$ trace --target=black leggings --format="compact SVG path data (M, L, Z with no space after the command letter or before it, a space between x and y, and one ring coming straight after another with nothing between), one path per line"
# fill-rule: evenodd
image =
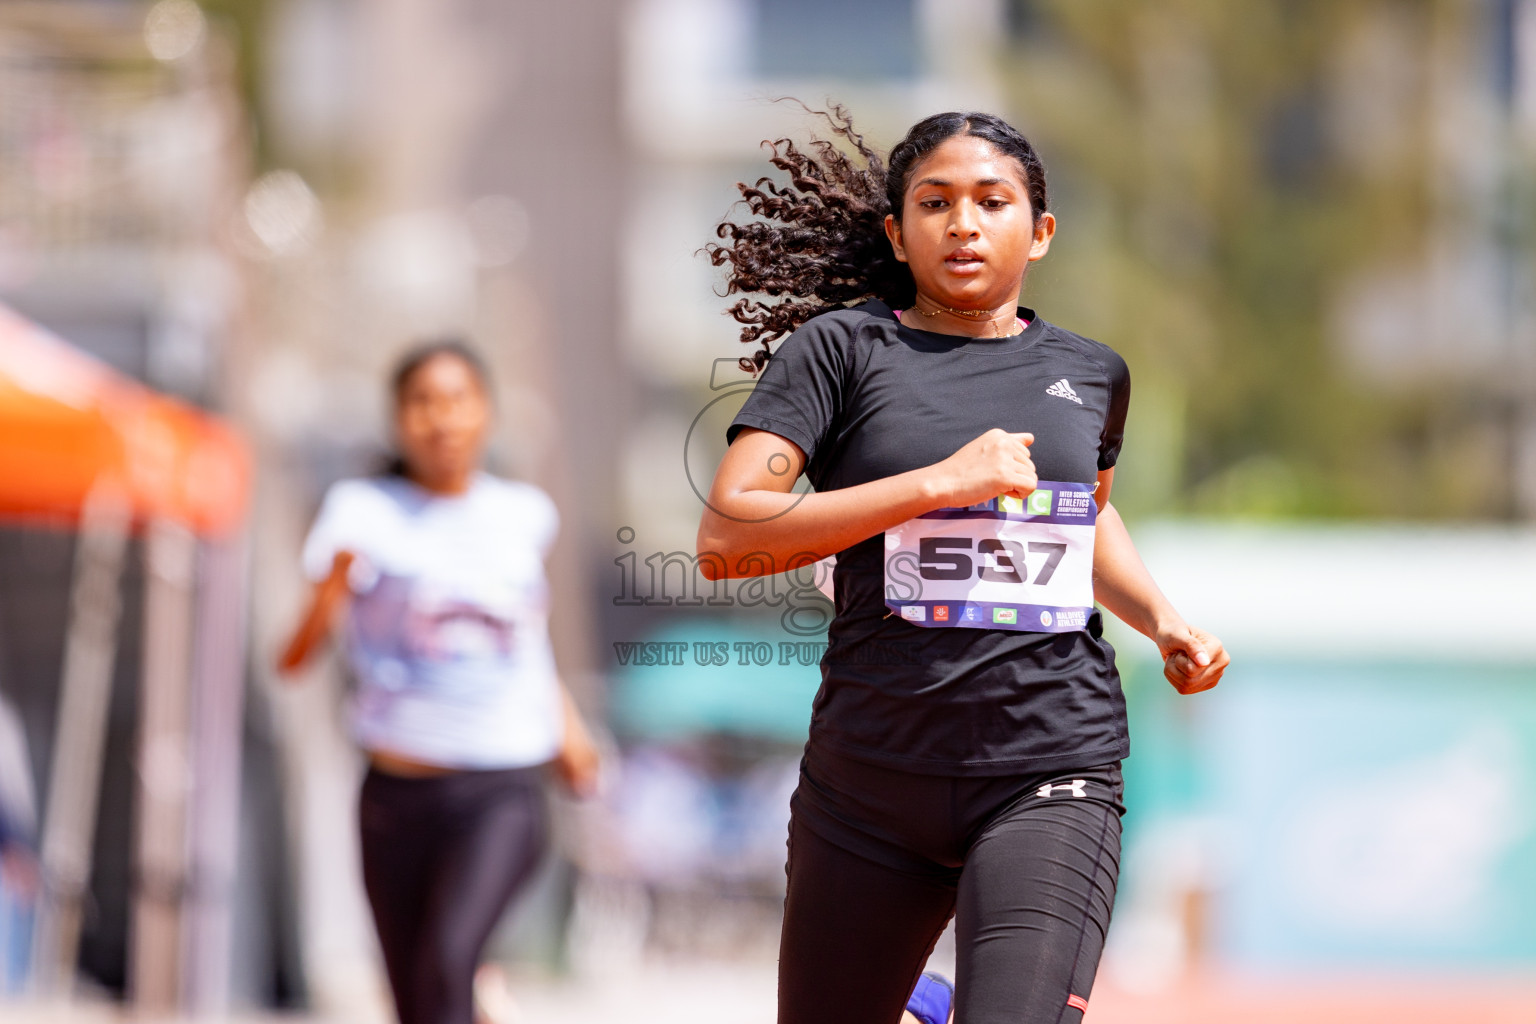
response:
M473 1024L473 976L483 947L506 907L532 874L543 853L547 832L546 810L538 767L468 772L428 778L404 778L370 770L361 788L360 815L363 875L401 1024Z
M875 766L808 747L791 805L787 901L780 948L779 1024L895 1024L933 946L953 914L957 931L956 1024L1077 1024L1084 1011L1105 939L1118 875L1122 782L1118 763L1080 770L1000 777L957 777L916 774Z

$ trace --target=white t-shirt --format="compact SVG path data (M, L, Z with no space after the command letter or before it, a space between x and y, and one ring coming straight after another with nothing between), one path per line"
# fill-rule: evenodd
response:
M347 626L347 652L358 682L353 709L353 731L361 746L447 767L485 769L526 766L547 761L557 753L563 730L562 706L548 630L548 586L542 562L558 530L558 514L552 500L538 487L479 474L464 495L437 496L402 478L344 480L331 487L302 552L304 571L314 581L328 577L337 552L349 551L357 557L348 579L354 595Z

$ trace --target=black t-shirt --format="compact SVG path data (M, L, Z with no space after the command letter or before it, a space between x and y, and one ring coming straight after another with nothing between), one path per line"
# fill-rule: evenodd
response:
M818 492L858 485L940 462L990 428L1035 434L1031 453L1041 479L1092 484L1098 471L1113 466L1120 450L1130 390L1127 364L1109 348L1019 310L1029 324L1022 335L976 340L903 326L885 304L872 301L815 317L781 344L727 434L732 441L743 426L773 432L797 444L808 457L806 474ZM889 613L884 601L884 535L877 534L838 553L834 579L837 606L811 722L811 740L855 757L921 773L987 775L1091 766L1125 757L1129 752L1123 693L1097 611L1084 631L1057 633L917 626Z

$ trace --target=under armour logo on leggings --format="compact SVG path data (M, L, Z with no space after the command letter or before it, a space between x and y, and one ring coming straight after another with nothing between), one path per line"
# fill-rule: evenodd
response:
M1056 789L1069 790L1074 798L1086 798L1086 780L1074 779L1071 783L1051 784L1042 785L1037 791L1037 796L1042 798L1051 796Z

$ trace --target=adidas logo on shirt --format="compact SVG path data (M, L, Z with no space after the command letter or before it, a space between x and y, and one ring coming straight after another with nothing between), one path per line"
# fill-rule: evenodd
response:
M1064 378L1047 387L1046 394L1067 399L1079 405L1083 404L1081 399L1076 393L1067 380Z

